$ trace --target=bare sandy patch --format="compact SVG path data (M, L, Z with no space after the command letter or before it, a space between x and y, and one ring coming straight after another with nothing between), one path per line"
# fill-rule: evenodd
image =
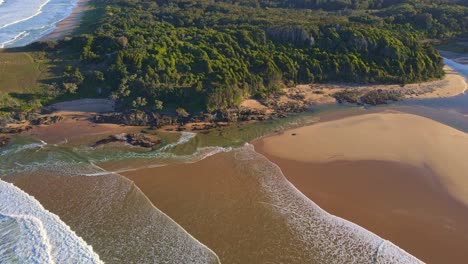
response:
M61 112L90 112L94 113L113 112L115 109L115 101L107 99L95 99L90 98L86 99L82 99L62 102L50 105L49 107L52 111Z

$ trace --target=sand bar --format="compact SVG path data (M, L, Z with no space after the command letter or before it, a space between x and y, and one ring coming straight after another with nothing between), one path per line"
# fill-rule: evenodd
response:
M428 167L438 175L442 184L456 198L468 205L468 179L465 175L468 170L468 163L465 159L468 155L468 134L424 117L396 112L385 112L351 117L290 130L281 135L269 137L262 139L263 151L272 156L304 162L327 162L341 160L375 160L400 162L419 167Z
M468 194L466 173L467 169L466 156L468 152L468 137L465 133L423 117L395 112L385 112L350 117L290 130L281 134L260 139L254 143L256 150L280 166L288 179L302 192L329 212L354 222L395 243L422 260L431 263L460 263L468 258L468 254L464 248L468 240Z

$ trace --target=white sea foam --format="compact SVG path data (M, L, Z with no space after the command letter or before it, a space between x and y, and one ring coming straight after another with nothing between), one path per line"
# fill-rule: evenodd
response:
M30 19L35 17L42 13L44 6L48 4L51 0L46 0L46 1L40 4L32 15L16 20L10 22L2 25L1 24L0 29L2 29L16 24Z
M181 132L180 138L179 138L177 142L169 144L161 148L160 151L164 151L176 147L176 146L184 144L188 142L196 136L198 134L191 132Z
M4 156L14 154L27 150L38 149L42 148L47 145L47 143L41 140L40 142L35 142L27 144L21 145L17 145L11 146L11 147L4 150L0 151L0 156Z
M3 218L2 224L9 221L15 221L15 229L17 236L16 241L12 241L12 237L7 233L12 232L10 228L2 228L1 238L6 240L7 243L0 242L0 252L9 252L10 256L19 259L19 263L102 263L97 254L93 252L92 248L72 231L66 224L61 221L59 217L49 212L35 199L18 188L11 184L0 180L0 213ZM27 260L36 260L40 260L37 262Z
M57 23L70 15L73 9L77 5L77 0L17 0L13 1L5 1L1 4L0 13L0 47L7 47L24 46L38 39L54 30Z
M54 263L54 262L51 252L51 246L45 230L40 220L34 217L17 215L6 215L0 214L0 240L3 246L0 246L0 259L6 262L11 263L15 262L20 263ZM34 255L30 253L34 251Z
M265 194L270 199L263 204L285 217L288 223L290 232L301 241L301 245L296 245L310 250L303 252L307 259L314 263L396 263L422 263L421 261L390 242L353 223L339 217L333 216L322 209L293 186L284 176L280 168L261 155L255 152L252 145L247 145L234 151L234 156L242 173L256 177L261 184Z
M23 31L19 33L11 39L8 40L1 43L0 44L0 48L4 48L7 45L15 42L18 41L18 40L28 36L29 34L28 32L24 31Z

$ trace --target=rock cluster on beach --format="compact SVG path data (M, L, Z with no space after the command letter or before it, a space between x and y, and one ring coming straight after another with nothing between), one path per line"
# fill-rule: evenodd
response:
M161 141L158 137L151 135L140 133L121 133L123 134L112 135L100 140L96 142L91 146L95 147L114 142L121 142L129 144L135 146L146 148L153 148L159 145Z
M0 136L0 148L5 146L8 145L11 139L8 137L4 136Z
M349 103L362 104L375 105L386 104L390 101L398 101L404 98L404 93L399 90L382 90L382 89L366 91L361 89L349 89L343 91L337 92L332 95L339 103Z
M33 125L49 125L57 123L63 120L63 116L57 115L44 115L37 112L17 112L10 115L4 116L0 118L0 133L13 134L19 133L30 130Z
M129 111L95 115L91 120L96 123L106 123L121 124L135 126L151 126L157 128L172 125L184 125L190 123L217 123L224 122L228 123L241 121L266 120L271 118L271 114L267 114L265 110L250 109L244 108L236 108L238 109L220 110L209 113L190 114L187 116L165 115L149 111L129 110Z

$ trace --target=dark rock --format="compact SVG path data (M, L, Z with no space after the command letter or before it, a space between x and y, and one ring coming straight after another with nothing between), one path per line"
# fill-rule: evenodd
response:
M127 134L123 133L123 134L112 135L108 137L98 141L91 146L95 147L114 142L125 142L131 145L136 146L147 148L153 148L161 143L161 140L155 136L149 135L151 134L139 133L133 133Z
M8 137L4 136L0 136L0 148L5 146L8 145L11 139Z
M61 116L55 115L57 116L44 116L40 117L30 120L30 123L33 125L49 125L57 123L63 120L64 118Z

